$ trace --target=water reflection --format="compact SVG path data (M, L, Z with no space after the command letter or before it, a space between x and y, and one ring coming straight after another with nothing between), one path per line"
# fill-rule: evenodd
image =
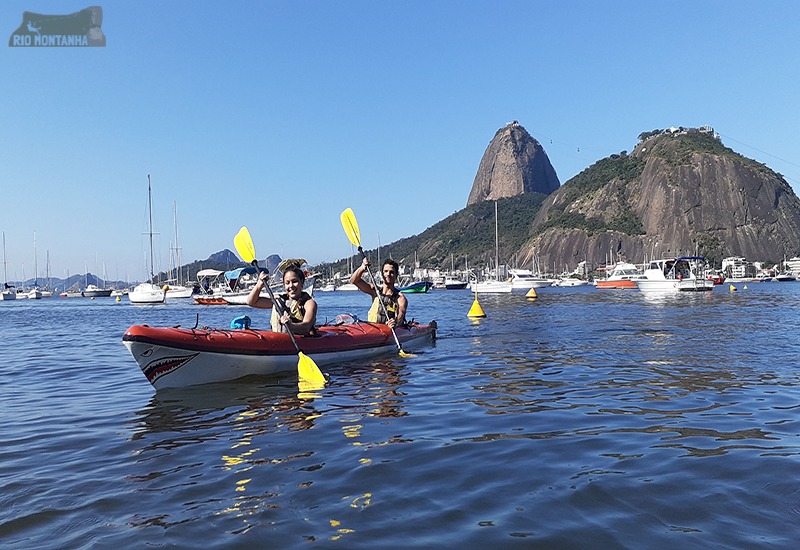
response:
M406 382L406 360L391 358L359 364L343 365L331 370L332 383L316 392L321 397L314 399L298 396L296 378L243 380L235 383L217 384L157 392L133 421L131 441L141 443L134 454L139 472L128 476L128 480L141 486L140 492L169 495L173 512L170 517L156 512L136 515L130 525L172 527L213 515L231 516L240 522L234 533L243 534L256 525L292 518L297 512L291 502L301 499L320 482L342 474L335 471L370 466L373 461L369 454L374 449L404 441L396 433L377 437L364 431L374 421L405 417L403 387ZM348 496L349 507L362 508L371 506L371 491ZM332 539L352 532L352 528L335 524L333 518L328 526ZM202 492L218 495L212 500L202 502L190 497L198 485L206 487ZM312 430L313 436L302 435Z
M251 377L231 383L205 385L186 388L161 390L155 394L147 407L139 412L133 428L132 440L138 440L157 433L174 434L175 438L163 440L155 445L176 446L185 436L204 432L216 425L226 425L230 420L241 421L246 420L255 425L273 421L273 427L287 426L293 429L306 429L312 426L306 419L317 415L312 402L298 396L296 380L290 377L269 379L266 383Z
M573 304L561 304L558 318L541 319L542 311L519 310L516 316L495 321L490 314L470 340L473 363L470 401L491 415L508 418L507 429L473 436L468 440L570 439L585 441L585 437L622 438L648 453L631 453L641 457L666 449L679 450L685 457L705 457L737 452L788 455L798 454L798 446L775 428L793 420L774 407L775 423L764 422L757 388L775 386L776 379L797 378L781 366L775 369L759 364L751 342L742 337L741 326L729 323L741 297L707 293L598 295L579 295ZM770 330L778 349L794 350L796 339L782 339L785 327ZM786 299L782 297L765 296L766 301ZM761 301L761 296L751 296L748 302ZM529 328L524 337L518 327ZM537 306L551 307L542 301ZM546 296L554 301L562 297Z

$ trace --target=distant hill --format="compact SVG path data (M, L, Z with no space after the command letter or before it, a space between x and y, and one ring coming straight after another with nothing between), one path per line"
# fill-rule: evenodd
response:
M230 265L237 264L242 262L235 253L228 249L223 250L218 252L211 255L204 261L219 264L223 264Z
M212 254L205 260L198 260L186 265L181 268L182 280L192 282L197 282L197 272L204 269L214 269L222 271L228 271L249 265L238 258L238 256L228 249L223 250ZM274 273L281 260L280 255L274 254L269 256L264 260L258 261L261 268L266 266L270 273ZM175 277L169 274L162 272L156 276L159 281L164 281Z
M197 282L197 272L204 269L213 269L221 271L227 271L247 266L228 248L210 255L206 260L197 260L181 267L181 281L190 285ZM50 279L40 278L37 281L39 287L46 287L49 280L49 289L61 291L65 289L74 290L81 290L89 284L107 288L111 287L121 289L126 288L139 281L105 280L91 273L73 275L66 279L51 277ZM276 271L281 259L280 255L274 254L259 262L260 267L267 267L271 274ZM34 279L31 278L24 282L16 281L8 281L16 287L31 289L34 285ZM155 282L163 282L175 279L175 273L160 272L156 277Z

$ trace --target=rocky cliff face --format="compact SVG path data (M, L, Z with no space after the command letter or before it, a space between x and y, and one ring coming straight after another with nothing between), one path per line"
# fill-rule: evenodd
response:
M776 261L800 253L800 201L783 177L761 164L741 156L721 144L710 129L658 133L641 141L630 155L614 155L597 163L569 181L545 201L533 224L533 237L524 247L528 257L534 249L543 266L556 266L559 271L566 265L573 269L581 260L598 267L608 259L624 259L642 263L646 258L698 253L719 260L726 256L743 256L752 261Z
M515 196L523 193L534 192L549 194L559 188L559 180L543 148L518 122L514 121L499 129L489 144L482 158L466 206L483 201Z

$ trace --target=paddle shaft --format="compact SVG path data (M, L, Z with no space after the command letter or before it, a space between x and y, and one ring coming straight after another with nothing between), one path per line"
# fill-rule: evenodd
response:
M371 271L368 266L365 266L376 294L378 301L387 320L389 319L388 311L380 296L380 292L375 279ZM388 327L390 328L398 349L402 353L404 353L400 342L394 328L392 327ZM359 245L358 250L361 254L363 259L367 257L362 247Z
M265 281L264 284L269 296L273 303L273 307L277 308L280 316L286 311L283 302L276 299L268 281ZM297 352L301 353L300 348L292 331L289 324L284 324ZM259 269L257 260L253 260L252 265ZM269 271L265 269L264 270L268 276L269 275Z

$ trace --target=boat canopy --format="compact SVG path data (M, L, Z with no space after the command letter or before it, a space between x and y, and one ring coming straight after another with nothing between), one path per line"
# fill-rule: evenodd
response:
M241 276L246 275L250 275L255 274L259 271L253 266L248 266L225 272L224 275L225 279L230 281L234 280L238 280Z
M689 261L690 260L700 260L704 261L706 259L702 256L681 256L683 257L679 257L676 261L676 263L685 260Z
M223 271L212 269L204 269L197 272L197 276L198 280L208 277L216 277L224 273Z

